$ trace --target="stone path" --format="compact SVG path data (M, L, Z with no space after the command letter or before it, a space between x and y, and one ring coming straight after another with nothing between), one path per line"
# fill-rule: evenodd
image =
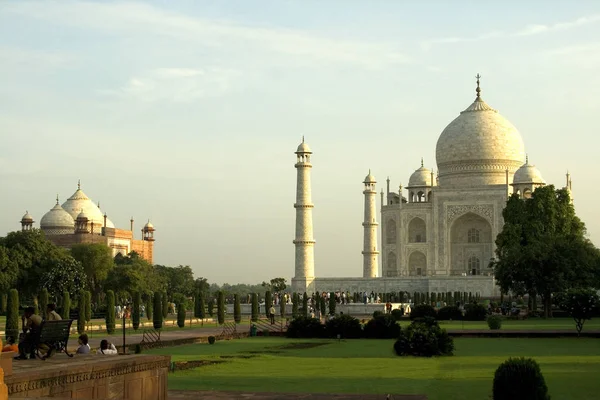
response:
M168 393L168 400L193 400L201 398L207 400L234 400L239 399L262 400L277 400L281 399L292 400L427 400L427 397L423 395L405 395L391 394L387 395L363 394L341 394L319 393L285 393L263 392L244 392L222 391L182 391L170 390Z

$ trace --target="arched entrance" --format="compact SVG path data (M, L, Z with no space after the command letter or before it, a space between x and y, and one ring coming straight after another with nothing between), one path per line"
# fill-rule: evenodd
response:
M450 239L451 243L450 266L450 275L479 275L489 273L487 266L492 256L493 243L492 234L492 228L489 222L485 218L473 213L468 213L455 220L452 225Z
M426 255L419 251L415 251L409 255L409 276L427 276L427 262Z

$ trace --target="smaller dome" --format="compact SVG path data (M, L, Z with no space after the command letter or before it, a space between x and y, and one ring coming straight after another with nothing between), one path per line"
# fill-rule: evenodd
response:
M369 172L367 176L365 178L363 183L376 183L376 180L374 176L372 175L370 169Z
M515 173L513 179L513 184L546 184L540 172L535 165L529 164L528 158L526 163L521 166Z
M409 183L407 187L424 187L422 186L428 187L432 186L432 175L433 171L423 166L423 160L421 163L421 167L414 172L409 179ZM435 179L433 179L433 185L435 185Z
M24 222L33 222L33 217L26 211L25 215L22 217L21 221Z
M154 226L153 225L149 220L144 226L144 230L148 230L149 231L154 230Z
M310 148L306 142L305 144L304 138L303 136L302 141L302 142L298 147L296 153L312 153L311 149Z
M88 220L89 219L86 213L83 210L78 214L76 219L79 220L84 219Z

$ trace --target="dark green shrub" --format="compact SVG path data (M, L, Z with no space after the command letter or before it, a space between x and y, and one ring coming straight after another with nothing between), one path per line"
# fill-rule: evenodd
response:
M20 317L19 312L19 295L17 289L11 289L8 294L7 303L7 313L5 327L5 337L7 338L12 337L15 343L18 343L19 335L19 321Z
M147 295L146 304L145 311L146 309L146 314L148 321L153 320L153 310L154 306L153 301L154 303L154 297L152 293L151 293Z
M47 306L49 302L49 294L47 288L43 288L40 292L38 299L38 305L40 310L40 314L45 320L47 317Z
M141 296L141 292L137 292L133 294L133 302L132 317L132 321L133 329L136 330L139 328L140 322L140 312Z
M106 329L108 334L113 334L115 331L115 296L113 290L108 290L106 293L106 315L105 319L106 323Z
M167 318L169 311L169 305L168 298L166 292L163 292L161 295L162 309L162 314L163 320Z
M330 293L329 304L329 315L335 315L336 303L335 297L335 293L333 292Z
M209 336L208 339L208 343L212 345L214 344L216 339L215 338L214 336Z
M177 324L179 328L184 328L185 326L186 312L186 306L185 301L180 301L177 305Z
M194 300L194 317L197 318L201 318L200 315L200 299L203 295L203 293L199 290L198 289L195 293Z
M496 315L491 315L487 317L487 321L488 327L492 330L498 330L501 328L502 324L502 319L500 316Z
M239 296L240 295L236 294L234 296L234 321L239 324L241 321L241 309Z
M463 318L462 312L461 312L459 308L453 305L451 306L447 306L440 308L437 312L437 319L441 321L454 320L462 320Z
M304 292L302 299L302 315L304 316L308 316L308 296L306 292Z
M153 325L154 329L161 329L162 327L163 322L162 305L162 296L161 292L156 292L154 293L153 300L154 316L153 314Z
M259 316L259 310L258 305L259 307L258 300L258 296L256 293L252 293L251 300L251 321L255 322L258 320Z
M379 315L368 321L364 328L364 337L374 339L395 339L399 337L401 329L394 316L390 314L385 314L383 315Z
M299 316L299 311L298 313L299 307L298 302L299 304L299 298L297 293L293 293L292 298L292 318L295 318Z
M208 300L207 307L208 315L211 317L215 316L214 315L214 309L215 303L214 305L214 301L212 298Z
M201 291L200 293L198 311L198 318L202 319L206 318L206 311L204 294Z
M381 311L377 310L378 311L374 311L372 315L372 318L375 318L383 315L385 314Z
M396 321L400 321L404 314L404 310L402 309L394 309L391 311L391 315L395 318Z
M437 316L435 309L430 305L428 304L418 304L411 309L410 318L412 320L419 318L430 317L435 319Z
M291 338L320 338L324 337L325 333L325 328L318 319L314 318L305 317L299 316L291 321L286 332L286 337Z
M283 294L281 294L280 299L280 314L282 318L285 318L286 310L286 302L284 296L283 298Z
M418 319L412 322L410 326L405 329L401 330L400 334L394 345L394 349L397 355L402 356L408 355L425 357L429 357L443 355L452 355L454 350L453 338L449 337L445 329L441 329L435 319L427 317L422 319Z
M337 338L339 334L341 338L348 339L353 339L362 337L362 327L359 320L349 315L344 314L328 320L325 326L325 330L327 337L333 338Z
M268 319L269 317L269 308L271 307L273 300L271 291L266 291L265 294L265 314Z
M326 315L327 310L326 309L326 302L324 297L320 296L319 298L320 304L321 305L320 308L321 315Z
M485 307L481 304L475 303L469 303L465 305L465 314L464 319L468 321L484 321L487 315L487 311Z
M225 296L223 291L219 291L218 293L217 306L217 312L218 322L220 325L224 324L225 320Z
M0 315L2 315L6 313L7 305L7 301L8 297L6 293L0 293Z
M70 319L71 301L69 292L65 291L64 293L63 291L62 311L62 315L61 315L63 319Z
M493 384L493 400L549 400L550 398L544 378L536 361L532 359L520 358L510 358L499 366L495 373Z
M87 298L86 293L83 289L79 294L78 310L77 331L79 334L83 334L85 331L85 322L86 324L85 316L86 302ZM43 311L46 308L42 308Z
M138 342L135 346L135 354L141 354L142 352L142 348L140 344Z

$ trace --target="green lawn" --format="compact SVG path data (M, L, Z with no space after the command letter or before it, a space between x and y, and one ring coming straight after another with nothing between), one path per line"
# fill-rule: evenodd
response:
M224 360L224 363L169 374L169 388L184 390L231 390L250 391L368 393L426 394L430 400L491 399L492 378L497 366L511 356L526 356L535 358L540 364L552 398L578 400L599 398L600 384L597 378L600 373L600 341L595 339L513 339L463 338L455 339L455 357L428 358L396 357L392 351L393 340L351 340L338 342L334 340L296 340L277 338L253 338L218 342L214 345L200 344L153 350L152 354L171 354L173 361L186 360ZM305 349L282 349L286 344L324 342L322 346ZM253 358L235 358L249 354Z
M550 319L535 318L524 320L502 320L502 329L513 330L556 330L571 329L575 332L575 324L573 319L569 318L552 318ZM440 327L450 330L473 329L481 329L488 330L487 321L439 321ZM590 330L600 330L600 319L593 319L585 322L583 331ZM407 320L401 322L402 327L408 326L411 322Z

